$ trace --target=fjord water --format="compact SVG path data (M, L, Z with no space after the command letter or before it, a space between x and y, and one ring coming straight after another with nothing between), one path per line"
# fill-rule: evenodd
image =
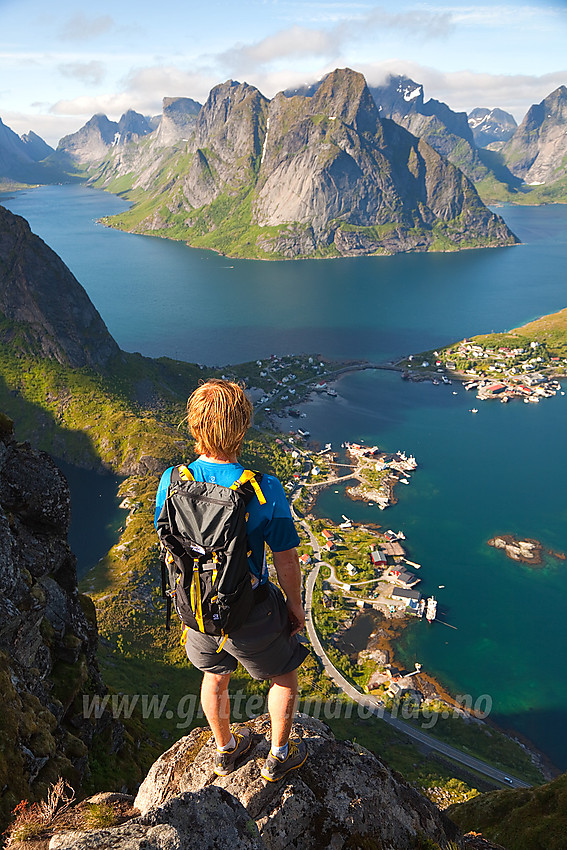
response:
M319 397L304 407L304 423L318 442L363 441L415 453L420 465L408 487L398 486L399 504L385 512L345 497L344 486L327 489L317 502L320 512L336 521L342 515L405 530L411 559L422 564L420 590L439 599L440 622L411 624L402 641L401 652L410 665L416 660L458 694L491 695L493 720L528 737L560 767L567 770L567 686L563 670L567 632L565 612L567 564L549 558L539 571L513 562L485 544L496 533L512 533L541 540L549 549L565 551L567 456L564 449L567 397L558 395L537 405L481 403L461 388L405 383L394 373L371 371L347 375L336 384L339 398ZM29 219L33 230L60 254L84 286L120 345L127 350L216 364L242 361L275 353L316 352L327 357L353 357L381 361L477 333L507 329L567 306L567 206L498 209L523 244L513 248L335 261L257 262L234 260L172 242L116 232L96 224L96 218L125 208L122 199L79 187L46 187L0 199L0 203Z

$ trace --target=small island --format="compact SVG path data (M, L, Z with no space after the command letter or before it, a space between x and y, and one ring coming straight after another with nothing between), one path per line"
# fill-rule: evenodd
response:
M494 537L487 541L488 545L495 548L504 550L507 557L518 562L534 567L540 567L545 564L544 555L548 555L558 560L564 561L566 557L565 553L556 552L550 549L546 549L541 542L535 539L520 539L511 534L504 534Z

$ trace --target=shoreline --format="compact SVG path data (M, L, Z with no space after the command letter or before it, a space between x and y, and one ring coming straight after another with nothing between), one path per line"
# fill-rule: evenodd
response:
M540 751L533 742L514 729L505 729L487 717L487 723L497 731L524 748L529 755L534 765L546 779L551 779L561 772L546 753ZM377 628L392 634L380 638L379 643L390 652L390 663L400 669L405 667L396 648L396 636L401 635L414 618L397 612L392 616L385 608L380 610L381 626ZM403 373L402 359L381 364L366 362L342 363L336 369L330 370L320 380L329 381L346 373L373 369ZM424 696L435 693L441 701L450 707L459 708L455 695L443 684L442 677L436 677L422 671L418 677L420 685L419 690L424 692ZM301 498L305 506L304 519L318 519L327 522L331 528L336 524L314 509L318 496L323 490L333 486L338 482L331 480L314 482L308 486L306 495ZM362 489L359 475L361 465L353 462L352 475L340 477L346 479L351 478L350 486L345 487L346 496L350 499L377 503L378 490ZM282 437L287 437L290 429L297 430L288 419L285 423L275 420L274 427ZM297 404L309 403L315 399L313 395L316 390L312 389L301 398L297 400ZM307 450L304 454L315 454L319 448L310 443L310 436L305 438ZM471 377L464 375L454 376L460 385L467 383ZM433 372L426 376L419 376L421 380L433 380L437 376ZM380 524L376 523L377 528L371 529L381 535L382 530ZM360 615L368 612L361 611L354 619L352 624L358 621ZM367 642L367 646L372 646L373 634ZM364 527L370 529L371 523L362 523ZM337 453L333 452L333 461L337 461ZM392 505L398 500L393 493ZM393 481L392 492L397 482ZM332 460L328 465L333 467Z

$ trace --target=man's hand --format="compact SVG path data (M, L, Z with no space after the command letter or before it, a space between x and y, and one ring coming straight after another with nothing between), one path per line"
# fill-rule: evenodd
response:
M301 585L302 579L297 550L294 548L280 552L273 552L273 560L279 583L286 596L286 603L292 630L291 635L299 633L305 626L305 613L302 605L301 594Z
M302 605L296 606L292 605L289 600L286 602L291 628L291 636L295 635L302 631L305 625L305 613Z

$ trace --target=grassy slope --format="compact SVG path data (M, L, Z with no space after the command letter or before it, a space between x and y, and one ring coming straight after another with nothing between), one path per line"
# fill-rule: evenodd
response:
M551 356L556 356L567 357L567 307L562 310L539 318L521 327L511 330L510 334L517 334L527 338L534 339L545 344Z
M525 790L506 790L492 792L451 808L448 813L461 829L481 832L485 837L502 844L509 850L562 850L566 847L567 824L567 773L550 782L537 788Z

